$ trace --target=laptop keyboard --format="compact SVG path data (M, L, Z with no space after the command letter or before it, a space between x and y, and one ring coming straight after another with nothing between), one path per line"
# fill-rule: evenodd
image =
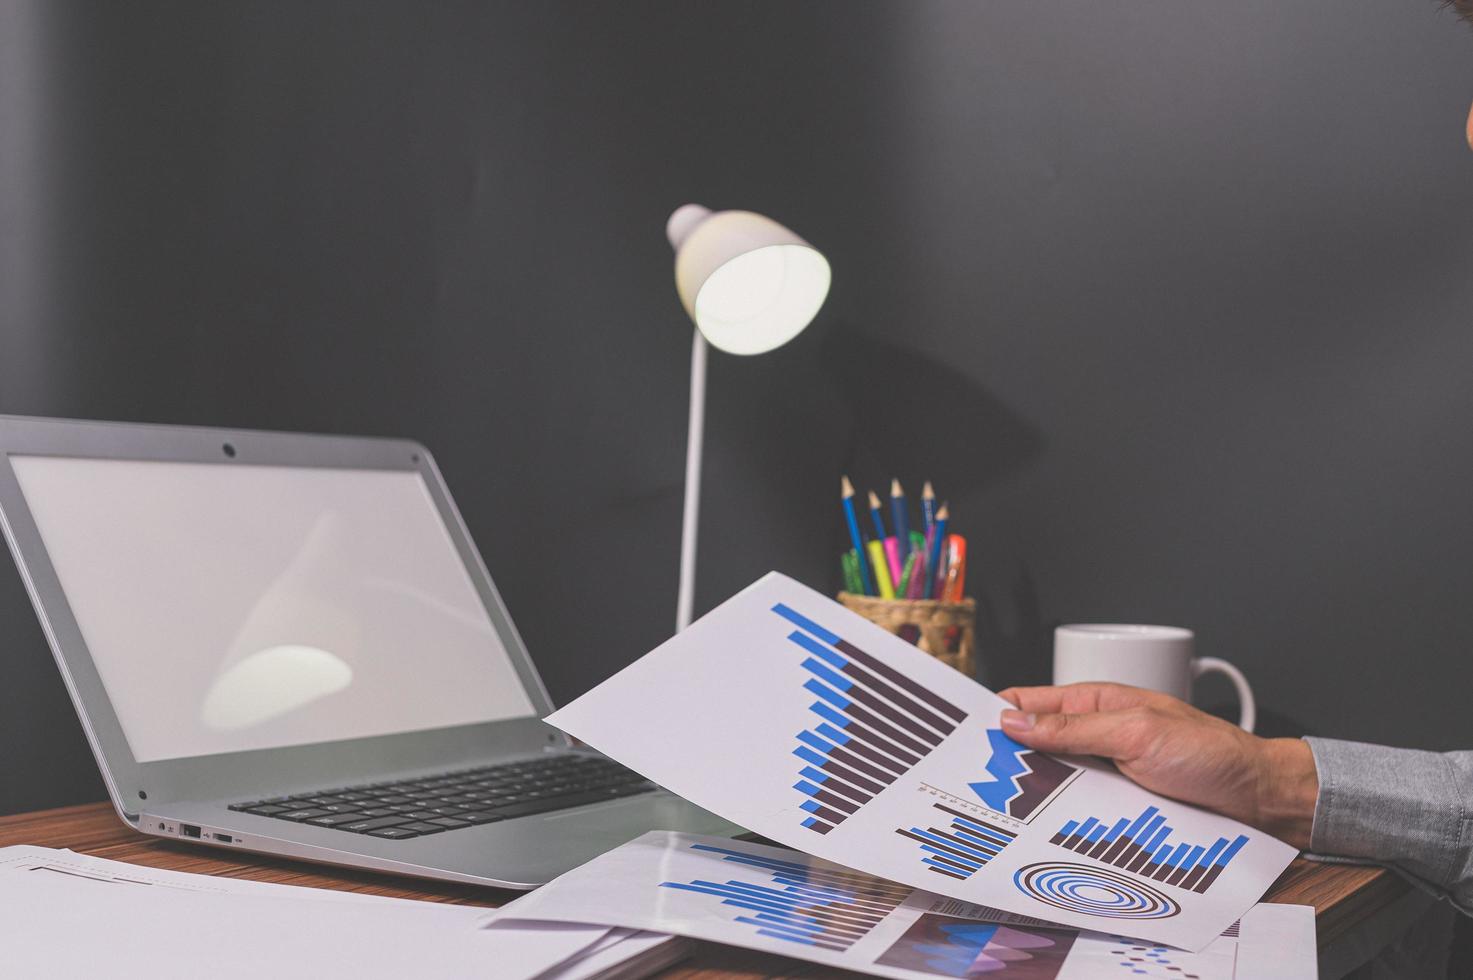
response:
M629 770L603 757L560 753L536 759L397 781L364 784L233 804L228 809L392 840L406 839L652 792L658 787Z

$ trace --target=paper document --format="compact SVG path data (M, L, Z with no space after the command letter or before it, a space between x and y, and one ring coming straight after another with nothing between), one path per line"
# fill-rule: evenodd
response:
M1253 905L1297 852L1255 829L1145 791L1102 763L1060 759L1026 749L1003 734L997 718L1008 703L939 661L786 576L771 573L547 721L707 810L785 845L885 878L962 900L1083 928L1109 931L1200 950Z
M558 977L556 969L607 937L610 927L545 923L517 928L482 929L492 910L162 871L36 847L0 848L0 972L6 976L143 978L182 977L239 978L316 976L474 978Z
M901 980L988 976L1037 980L1084 980L1102 977L1157 977L1178 980L1313 980L1316 971L1313 909L1297 906L1257 905L1199 952L1185 952L1108 933L1072 929L906 887L789 850L714 837L652 832L568 873L498 911L498 921L600 922L660 931L771 952Z

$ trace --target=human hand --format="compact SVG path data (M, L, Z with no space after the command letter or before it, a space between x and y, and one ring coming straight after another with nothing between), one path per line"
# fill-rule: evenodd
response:
M1065 686L1010 688L999 695L1020 710L1004 710L1001 720L1004 733L1031 748L1058 753L1102 756L1113 761L1121 773L1149 790L1221 813L1266 831L1302 849L1308 848L1319 782L1309 746L1299 739L1261 739L1168 695L1114 683L1083 683Z

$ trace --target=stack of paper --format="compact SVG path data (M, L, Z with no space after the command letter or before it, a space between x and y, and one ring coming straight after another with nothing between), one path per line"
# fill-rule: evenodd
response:
M1063 980L1120 975L1203 980L1312 980L1316 975L1314 909L1302 906L1257 904L1199 952L1186 952L1108 932L1078 930L913 889L785 849L721 838L654 832L602 856L496 912L497 921L509 924L596 922L657 931L782 954L821 964L906 980L986 976Z
M643 976L683 956L688 943L631 929L552 923L487 926L490 910L155 870L42 847L0 848L0 972L13 977L182 977L343 976L592 980Z

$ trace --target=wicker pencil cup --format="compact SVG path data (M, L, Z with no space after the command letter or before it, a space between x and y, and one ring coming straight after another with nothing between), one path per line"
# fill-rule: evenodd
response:
M965 598L959 602L945 602L937 600L894 600L840 592L837 598L841 604L890 632L914 642L919 648L971 678L975 677L975 637L976 603L974 598Z

